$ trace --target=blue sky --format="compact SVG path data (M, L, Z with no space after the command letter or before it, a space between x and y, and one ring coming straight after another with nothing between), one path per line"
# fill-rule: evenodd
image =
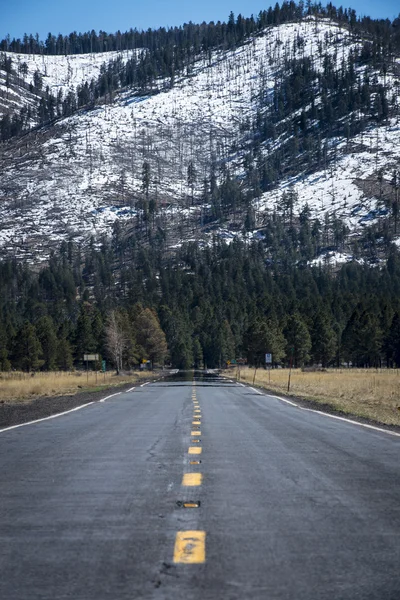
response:
M197 2L190 0L42 0L12 0L5 2L0 11L0 39L9 33L11 37L22 37L24 33L38 33L43 40L49 31L56 35L60 33L67 34L73 31L81 32L93 29L97 31L102 29L108 32L125 31L131 27L141 29L179 25L190 20L194 22L226 20L231 10L236 15L240 13L245 16L256 15L261 10L266 9L275 2L256 0L204 0ZM392 18L399 15L400 9L399 0L353 0L348 2L344 1L332 2L337 6L350 6L356 10L358 14L366 14L373 17Z

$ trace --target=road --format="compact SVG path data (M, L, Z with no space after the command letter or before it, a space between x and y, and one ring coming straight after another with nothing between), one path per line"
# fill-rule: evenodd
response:
M191 376L153 383L53 419L0 432L0 598L6 600L123 600L127 599L330 600L400 600L400 437L294 407L250 388L216 378Z

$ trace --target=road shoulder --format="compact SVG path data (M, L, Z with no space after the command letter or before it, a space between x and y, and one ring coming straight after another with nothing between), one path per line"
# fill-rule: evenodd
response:
M133 388L140 387L143 383L158 380L159 376L147 379L109 386L97 391L87 391L83 390L74 395L70 395L50 397L38 397L28 402L17 402L9 403L5 402L0 405L0 430L4 428L29 422L44 418L64 412L92 402L98 402L111 394L121 392L125 392Z

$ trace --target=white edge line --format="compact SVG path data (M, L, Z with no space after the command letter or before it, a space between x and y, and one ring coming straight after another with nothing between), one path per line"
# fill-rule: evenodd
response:
M327 413L313 409L303 408L305 407L298 407L302 410L319 414L331 418L347 422L352 424L359 425L366 428L385 433L396 437L400 437L400 433L385 429L381 428L371 425L362 423L343 417Z
M27 422L0 429L0 434L4 432L25 426L33 424L52 419L77 411L95 403L93 401L69 410L46 417L32 421Z
M105 402L106 400L113 397L117 395L119 395L123 392L119 392L108 396L104 398L99 401L101 403Z
M136 386L133 387L125 391L124 393L128 393L134 391L136 388Z
M281 401L298 408L302 408L299 405L291 401L277 396L272 396L272 395L269 397L275 398Z
M266 393L267 394L263 394L281 401L285 403L305 411L314 413L330 418L346 422L351 424L356 425L376 431L384 433L396 437L400 437L400 433L395 432L388 429L384 429L379 427L363 423L347 418L335 415L325 412L314 409L306 408L284 398ZM251 390L258 391L251 387L250 387ZM260 394L263 392L257 392Z
M145 383L140 385L140 387L143 387L151 383L152 382L147 382Z
M264 395L262 394L264 393L252 387L248 388L250 389L256 393L260 395Z

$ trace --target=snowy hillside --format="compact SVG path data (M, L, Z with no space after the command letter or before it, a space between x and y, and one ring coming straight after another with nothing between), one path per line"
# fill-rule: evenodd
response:
M46 257L50 248L63 239L87 240L91 236L108 235L115 220L136 224L143 222L143 207L153 200L152 218L162 228L188 223L186 236L195 228L189 221L196 216L201 220L210 205L201 206L205 183L212 171L219 182L227 168L239 182L245 180L244 159L250 140L248 124L270 104L284 68L291 60L309 57L316 72L321 73L326 56L330 56L335 69L340 70L350 54L361 49L364 42L333 22L309 18L301 22L270 27L235 50L220 51L198 58L197 62L183 73L177 74L174 82L160 81L161 93L141 97L136 90L123 90L114 101L57 121L53 127L40 130L5 145L1 159L0 200L2 204L2 222L0 226L0 244L6 254ZM311 173L301 172L282 180L278 188L264 193L254 200L256 230L261 228L265 217L279 205L283 193L291 186L297 193L295 215L307 202L313 216L323 220L333 214L355 231L378 216L381 208L375 187L366 185L381 170L383 180L389 180L400 161L398 119L393 119L351 139L333 138L329 141L328 162L321 171ZM63 93L97 76L102 64L115 58L111 53L65 57L14 55L12 60L26 63L24 82L30 84L37 70L43 74L43 85L55 93L62 88ZM293 135L289 132L261 145L260 152L266 157ZM399 89L395 75L388 73L384 82L400 100ZM221 235L234 236L224 226L220 228ZM5 84L0 80L0 93L6 94ZM187 177L191 164L193 168L192 181Z
M12 77L7 86L7 74L3 67L0 71L0 116L7 110L15 111L28 104L33 105L32 101L36 94L31 90L35 80L35 75L39 74L41 81L41 90L45 91L48 86L51 93L56 96L60 91L64 98L68 92L76 90L78 86L95 79L99 76L101 67L108 64L112 61L119 59L125 62L139 52L132 50L117 52L108 52L66 56L25 54L6 52L2 53L4 57L11 61L11 67L16 76Z

